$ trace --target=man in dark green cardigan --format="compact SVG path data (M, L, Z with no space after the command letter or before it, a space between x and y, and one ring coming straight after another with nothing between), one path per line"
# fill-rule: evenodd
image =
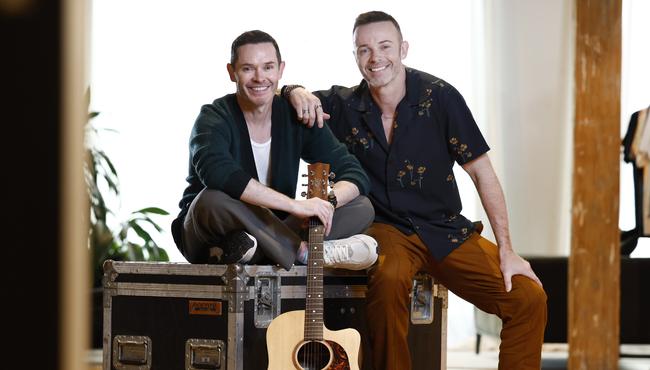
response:
M203 106L191 132L189 143L189 183L182 196L179 216L172 222L172 234L179 249L190 263L276 263L288 270L296 261L305 263L307 258L307 243L301 238L303 219L314 216L319 218L325 228L324 258L326 267L337 267L358 270L370 267L377 259L376 240L362 233L374 219L373 207L365 196L369 187L369 179L357 160L336 138L327 126L312 130L297 121L297 113L276 92L284 67L276 41L267 33L257 30L243 33L232 44L230 62L227 67L231 80L236 83L237 91ZM301 157L308 163L321 162L329 164L337 180L327 201L316 197L303 200L294 200Z

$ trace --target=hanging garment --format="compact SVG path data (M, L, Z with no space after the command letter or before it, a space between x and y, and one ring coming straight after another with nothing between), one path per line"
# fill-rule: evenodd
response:
M635 228L633 229L621 232L621 254L629 256L636 247L639 237L650 236L650 121L650 107L636 112L631 116L627 131L622 141L623 151L623 160L627 163L631 163L633 168L634 190L635 218ZM648 192L643 190L648 188Z

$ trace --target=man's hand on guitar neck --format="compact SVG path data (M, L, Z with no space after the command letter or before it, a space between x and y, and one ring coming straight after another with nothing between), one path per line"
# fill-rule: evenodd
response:
M334 208L330 202L317 198L311 198L304 200L297 200L293 203L294 207L293 211L288 212L300 218L305 218L315 216L319 218L325 229L325 236L329 235L331 229L334 212Z
M239 200L247 203L264 207L271 209L284 211L300 218L307 218L313 216L318 217L325 227L325 235L329 235L331 228L334 211L334 209L328 201L318 198L311 198L304 200L298 200L290 198L285 195L266 186L251 178Z

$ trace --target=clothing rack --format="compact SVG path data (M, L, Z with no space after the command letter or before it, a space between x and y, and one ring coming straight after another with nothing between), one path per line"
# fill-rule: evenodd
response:
M623 160L627 163L631 163L633 169L635 216L635 227L630 230L621 231L621 255L628 256L633 252L637 245L639 237L650 237L650 106L632 114L626 133L622 141L623 151Z

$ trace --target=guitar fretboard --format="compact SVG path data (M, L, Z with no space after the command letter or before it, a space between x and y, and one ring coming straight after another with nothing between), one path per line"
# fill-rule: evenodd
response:
M304 336L306 340L323 340L323 334L323 263L324 265L323 252L324 228L318 217L311 217L309 223L309 241L308 245L309 251L307 265L307 281L305 318L304 329Z

